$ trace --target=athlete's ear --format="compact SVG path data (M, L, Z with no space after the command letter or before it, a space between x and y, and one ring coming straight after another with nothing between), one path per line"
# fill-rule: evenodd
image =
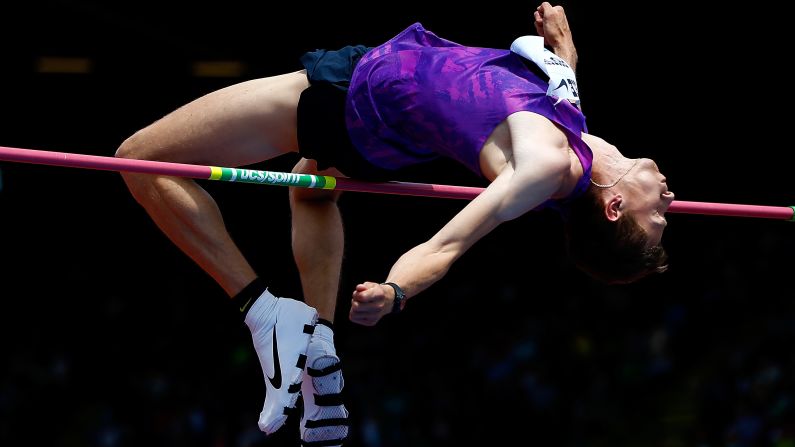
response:
M607 200L604 210L605 216L609 221L614 221L618 220L621 216L623 212L622 207L623 201L623 197L619 194L615 194Z

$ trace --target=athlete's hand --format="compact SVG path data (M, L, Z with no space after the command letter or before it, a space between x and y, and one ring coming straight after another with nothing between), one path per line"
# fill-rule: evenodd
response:
M391 312L394 299L394 290L392 287L372 282L366 282L356 286L352 296L351 309L349 315L350 321L359 324L367 326L373 326L385 315Z
M576 50L574 46L571 32L565 12L562 6L553 6L548 2L543 2L534 13L534 25L539 36L543 37L546 45L552 49L554 53L568 62L572 69L575 69L577 58Z
M543 2L534 13L534 24L538 35L545 38L545 43L553 48L566 40L571 34L568 22L564 10L562 6L553 6L548 2Z

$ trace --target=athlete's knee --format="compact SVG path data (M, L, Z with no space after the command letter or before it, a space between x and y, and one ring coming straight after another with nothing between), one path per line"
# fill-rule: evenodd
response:
M136 159L140 159L144 158L144 153L143 155L145 145L140 131L134 134L123 141L117 149L115 153L115 157L119 158Z
M302 204L314 204L323 203L336 204L340 198L341 192L337 191L307 188L291 187L289 196L291 205Z
M295 187L291 187L289 193L291 206L300 203L321 203L326 202L336 204L341 195L341 191ZM331 169L322 171L317 169L316 161L307 159L301 159L292 170L292 173L319 175L339 175L338 171Z
M120 172L120 173L130 192L139 203L143 203L148 197L153 196L152 190L157 187L156 182L159 176L138 173L126 172ZM145 151L146 145L139 131L120 144L115 153L115 157L119 158L134 159L146 159Z

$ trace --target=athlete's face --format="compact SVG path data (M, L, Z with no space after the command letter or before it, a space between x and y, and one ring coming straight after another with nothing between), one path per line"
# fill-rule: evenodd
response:
M667 222L664 215L674 198L674 194L668 190L665 177L660 172L655 162L650 159L642 158L637 164L619 183L620 187L620 192L624 197L624 211L632 214L637 222L647 233L649 240L649 247L659 245Z

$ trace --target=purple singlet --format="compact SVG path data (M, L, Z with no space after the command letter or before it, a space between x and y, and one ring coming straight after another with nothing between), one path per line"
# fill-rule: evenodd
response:
M480 176L479 155L484 144L495 128L511 114L520 111L531 111L547 118L559 125L582 164L584 173L570 197L578 196L588 187L592 160L592 150L581 140L581 134L587 130L581 111L567 101L546 95L548 84L526 68L521 57L507 50L463 46L439 37L415 23L390 40L365 54L356 67L351 81L346 104L346 123L353 144L369 162L386 169L395 169L445 156L456 160Z

